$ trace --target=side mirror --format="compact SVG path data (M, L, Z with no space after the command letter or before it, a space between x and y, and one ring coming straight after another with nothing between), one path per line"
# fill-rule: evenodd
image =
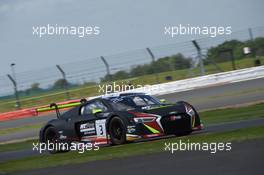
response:
M97 108L93 108L95 109L92 109L92 114L95 114L103 112L102 111L102 109Z
M87 102L88 101L84 98L80 100L81 105L82 104Z
M162 103L166 103L167 101L164 99L160 99L161 104Z

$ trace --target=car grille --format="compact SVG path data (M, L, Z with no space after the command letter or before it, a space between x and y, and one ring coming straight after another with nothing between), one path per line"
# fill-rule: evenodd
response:
M177 117L175 117L175 115L170 115L164 116L162 117L161 122L162 125L164 130L165 134L176 134L181 133L186 131L190 131L192 129L191 126L191 119L189 115L185 114L180 114L180 115L176 115L177 116ZM176 118L177 118L177 119L173 119L173 120L170 118ZM178 118L179 116L182 118Z

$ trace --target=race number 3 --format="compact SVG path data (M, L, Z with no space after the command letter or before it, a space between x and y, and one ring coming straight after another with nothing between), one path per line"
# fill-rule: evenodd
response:
M102 120L96 120L96 124L95 122L96 126L96 130L97 136L101 136L102 138L102 136L106 137L106 130L105 126L106 120L104 119Z

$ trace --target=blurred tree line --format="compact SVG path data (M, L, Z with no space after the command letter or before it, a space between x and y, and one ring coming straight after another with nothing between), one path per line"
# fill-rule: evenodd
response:
M206 58L207 62L205 63L209 63L212 61L216 63L228 61L232 61L231 60L229 53L222 54L228 50L232 50L232 56L235 60L240 59L247 57L253 57L257 56L264 55L264 38L259 37L253 40L249 40L244 42L238 40L234 40L226 41L214 47L209 48L207 52ZM164 72L169 71L185 69L191 67L191 58L185 58L181 53L174 55L161 58L151 63L137 66L128 71L121 70L111 75L107 75L100 80L104 82L107 81L119 80L145 75ZM251 50L251 53L247 55L243 54L243 49L248 46Z
M151 74L156 73L164 72L169 71L184 69L189 68L191 65L191 58L187 58L185 57L181 54L175 54L177 55L168 56L157 60L148 64L140 65L136 65L138 66L134 67L129 71L127 71L121 70L111 75L107 75L100 80L104 82L107 81L116 80L125 79L129 78L134 77Z
M243 42L236 40L232 40L223 42L223 43L216 46L217 47L212 47L208 50L207 55L207 59L210 59L216 62L221 62L230 61L230 59L228 56L226 57L220 54L224 51L230 49L233 51L233 56L235 60L241 59L247 57L253 57L257 56L264 55L264 38L260 38L262 37L251 40L250 40ZM242 49L246 47L249 47L251 51L251 53L247 55L244 54Z

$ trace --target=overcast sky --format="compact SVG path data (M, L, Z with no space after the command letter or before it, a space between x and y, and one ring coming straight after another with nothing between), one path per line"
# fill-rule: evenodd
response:
M232 26L232 31L243 29L256 26L264 26L264 22L263 18L264 14L264 0L155 0L99 0L93 1L80 0L0 0L0 76L10 72L10 63L16 62L16 71L20 72L52 66L59 63L64 63L96 57L102 55L108 55L145 47L189 40L194 36L185 36L170 38L164 36L164 25L170 25L189 24L195 26L222 26ZM32 26L47 25L47 24L70 25L77 25L84 26L95 25L99 26L101 32L99 36L83 38L73 37L49 37L39 38L32 35Z

